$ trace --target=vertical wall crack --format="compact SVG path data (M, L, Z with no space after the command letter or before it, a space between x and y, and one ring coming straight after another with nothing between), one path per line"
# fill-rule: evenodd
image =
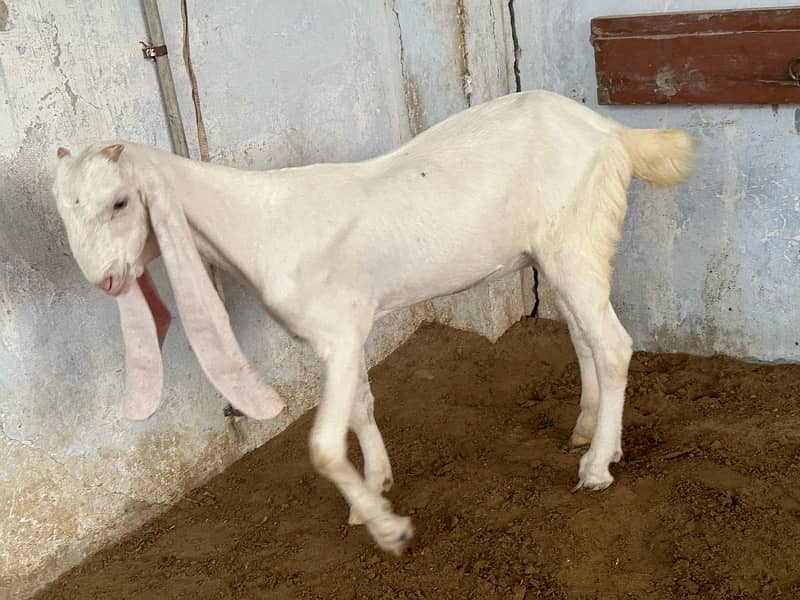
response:
M98 110L101 108L90 102L75 92L71 86L69 77L64 70L62 63L62 48L59 38L60 32L54 17L50 15L41 22L50 27L53 32L51 42L54 52L51 59L53 65L63 78L63 84L64 90L70 100L73 112L77 112L76 106L79 99L84 101L88 105Z
M518 36L514 0L508 0L508 8L509 18L513 47L513 68L515 84L515 92L521 92L522 88L520 72L520 67L521 49ZM532 310L529 317L533 318L537 318L540 303L539 290L539 275L538 271L534 266L533 270L533 290L534 302Z
M461 67L462 90L466 103L468 107L472 106L472 94L473 84L472 77L469 66L469 52L466 38L467 26L467 21L464 0L456 0L457 12L457 21Z
M489 0L489 12L492 38L494 44L495 52L499 51L497 35L497 22L494 4L494 0ZM496 74L499 81L503 78L501 67L504 63L504 59L502 60L497 60L496 65ZM508 84L507 75L507 69L505 74L506 81Z
M519 63L521 52L518 36L514 3L514 0L508 0L509 19L513 46L513 69L515 80L515 92L519 92L522 90Z
M392 0L391 8L395 17L399 43L399 56L401 75L403 85L404 97L404 102L407 113L407 117L410 133L412 137L417 135L422 130L421 121L421 113L419 107L419 100L417 90L412 78L406 69L405 58L406 56L403 35L400 17L396 4L396 0Z

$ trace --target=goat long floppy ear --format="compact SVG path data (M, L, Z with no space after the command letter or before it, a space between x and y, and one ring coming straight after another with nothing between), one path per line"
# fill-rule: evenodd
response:
M159 193L151 193L146 197L152 227L157 239L173 290L183 326L191 346L209 380L232 405L248 416L257 419L273 418L283 410L284 404L275 390L261 381L256 371L243 354L233 334L227 313L206 272L192 238L188 223L178 202Z
M161 341L149 303L138 282L133 282L127 291L117 298L125 348L126 384L126 396L124 411L126 417L136 420L144 420L151 416L160 405L163 380L163 371L160 348Z

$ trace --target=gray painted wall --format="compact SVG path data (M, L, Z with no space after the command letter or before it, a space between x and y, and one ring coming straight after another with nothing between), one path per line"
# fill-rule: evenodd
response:
M599 111L632 126L687 128L705 144L694 178L686 185L669 193L635 184L629 196L629 212L616 265L613 300L638 349L705 354L719 353L766 361L800 360L800 329L800 187L797 176L800 152L800 109L793 105L749 106L599 107ZM686 0L639 2L632 0L554 1L514 0L517 28L521 50L520 70L523 88L548 88L597 108L593 50L589 42L591 17L651 12L797 5L787 0L730 1Z
M319 389L319 365L308 348L289 339L231 279L224 279L232 323L243 347L263 373L289 399L290 413L269 424L224 419L223 403L204 378L188 348L178 321L165 343L165 406L145 424L122 420L119 399L123 391L122 346L115 303L89 287L73 263L49 190L57 145L76 145L100 138L120 137L170 147L153 66L142 59L138 41L147 39L139 4L127 1L54 3L46 0L0 0L0 416L0 597L19 597L144 520L276 433L315 403ZM502 4L467 1L440 15L438 3L288 0L268 2L221 2L189 1L193 52L213 161L248 167L263 168L366 158L391 148L467 104L463 89L466 67L474 100L507 93L506 18ZM526 310L531 296L513 279L389 316L376 326L367 348L371 364L381 359L426 319L437 319L496 338ZM161 11L188 136L194 152L195 131L188 81L180 57L179 1L161 0ZM164 290L167 281L159 265L153 275Z

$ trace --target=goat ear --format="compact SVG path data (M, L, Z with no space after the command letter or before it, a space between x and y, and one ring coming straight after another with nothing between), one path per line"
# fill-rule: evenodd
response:
M61 159L72 154L70 152L67 148L61 147L60 146L57 150L57 156L60 160Z
M148 301L137 281L133 282L127 291L117 298L125 349L126 385L126 395L124 411L126 417L135 420L144 420L151 416L160 406L163 381L163 370L161 358L159 337Z
M257 419L274 418L285 406L276 391L261 381L256 371L243 354L230 327L228 315L207 274L193 241L188 223L178 201L152 192L146 198L153 230L156 236L174 293L182 323L190 344L208 378L220 393L236 408L250 417Z
M161 299L156 288L151 279L146 268L137 280L140 288L146 300L156 328L159 347L161 348L169 328L172 318L168 310Z
M120 144L115 144L104 147L99 153L111 162L116 163L124 149L124 145Z

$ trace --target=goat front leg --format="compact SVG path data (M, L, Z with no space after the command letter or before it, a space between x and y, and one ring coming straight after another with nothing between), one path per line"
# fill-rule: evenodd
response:
M350 428L356 434L361 450L364 462L364 474L367 487L377 493L388 491L393 483L391 466L381 433L377 426L374 416L374 397L370 388L366 363L362 359L361 385L356 397L350 419ZM365 522L355 509L351 508L348 523L352 525L359 525Z
M319 405L310 437L311 460L317 471L336 485L352 509L363 521L377 545L385 551L400 554L413 536L413 528L409 518L394 514L390 504L377 490L370 488L346 456L347 430L353 411L356 395L359 391L363 366L363 339L349 339L341 335L335 337L329 346L321 354L326 357L326 379L324 395Z

